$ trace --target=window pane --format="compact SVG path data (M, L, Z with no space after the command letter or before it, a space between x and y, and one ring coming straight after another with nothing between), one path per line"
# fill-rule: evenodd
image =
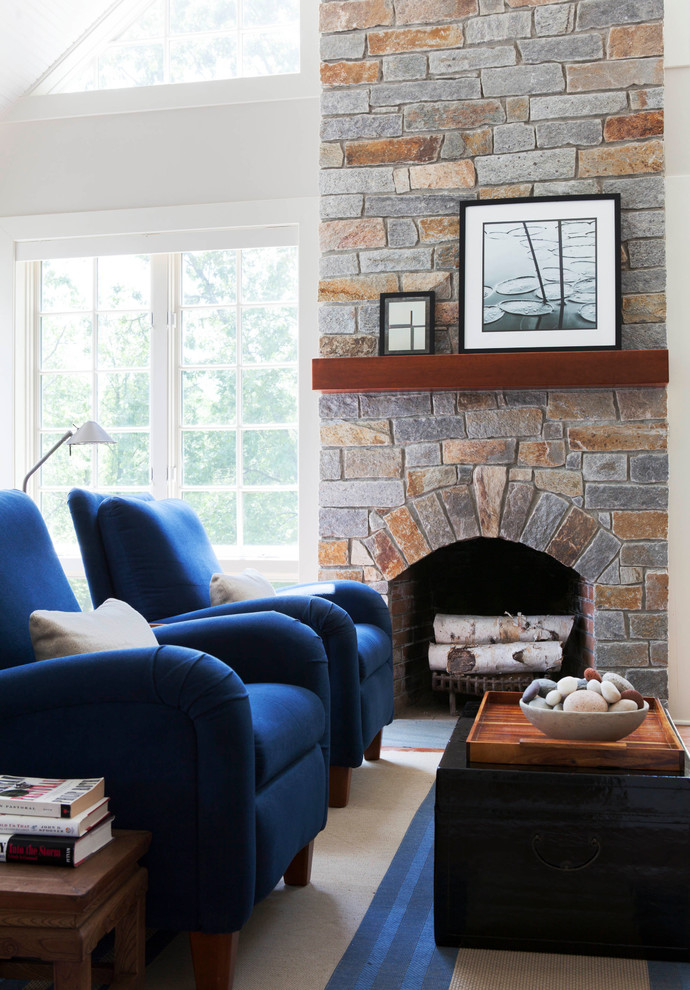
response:
M300 67L299 50L299 34L296 29L283 28L277 31L267 31L244 33L242 40L242 75L250 77L254 76L273 75L299 72Z
M193 82L234 78L237 74L237 41L235 35L218 38L186 39L170 42L169 52L170 60L170 83Z
M65 430L73 424L80 425L87 420L93 418L91 407L91 386L89 376L83 374L41 375L41 412L40 423L41 427Z
M92 480L92 459L91 454L93 447L89 445L75 445L71 447L64 443L45 463L40 470L40 485L57 486L90 485ZM65 430L61 432L41 434L41 457L64 435Z
M185 431L182 435L183 484L199 486L208 485L234 485L236 481L236 431L217 430L204 432L198 431Z
M87 579L74 576L68 576L68 580L82 611L93 611L93 604L90 595Z
M249 303L279 301L296 301L297 287L297 248L291 246L287 247L256 248L242 250L242 300Z
M98 377L99 396L98 409L98 422L109 432L113 427L149 426L149 374L137 372L100 373Z
M297 22L299 18L299 0L243 0L243 26L248 27L271 26L279 23L292 22Z
M149 434L142 432L124 433L107 430L116 443L112 445L96 445L99 484L110 487L135 486L148 486L150 479L150 445Z
M98 317L98 363L100 368L117 367L148 367L150 354L151 314L127 313Z
M283 546L296 543L298 530L298 499L297 492L247 492L244 497L244 544L255 545L279 545Z
M118 37L117 41L133 41L155 39L162 37L164 30L163 0L155 0L131 26Z
M245 424L275 423L294 423L297 418L297 371L292 369L267 369L265 370L244 370L242 378L242 419Z
M183 255L182 302L184 306L199 304L220 305L235 303L237 294L236 257L234 251L189 252Z
M242 308L242 360L247 363L279 363L296 361L298 336L297 313L296 307L262 307Z
M237 14L237 5L235 0L170 0L170 30L172 34L231 29L236 26Z
M71 545L76 545L77 541L67 504L67 491L60 492L42 492L40 498L40 508L49 530L52 540L56 543Z
M182 321L182 363L187 364L230 364L236 361L236 319L234 310L226 309L190 311L183 312Z
M151 288L150 281L150 256L112 256L98 259L98 309L150 309Z
M252 485L264 486L296 484L298 475L297 442L297 432L293 430L243 430L243 484Z
M75 316L43 317L41 321L41 367L45 370L67 369L71 370L88 369L91 365L92 332L91 318Z
M212 543L216 544L235 545L237 541L237 504L236 495L231 492L214 492L184 491L181 496L195 509L203 524Z
M98 88L97 69L97 59L93 60L67 77L66 81L59 91L64 92L81 92L92 91Z
M234 371L183 371L182 376L182 404L183 410L182 419L183 425L230 425L235 422L236 408L236 375Z
M103 89L136 87L163 83L163 43L158 44L119 46L107 49L99 58L99 88Z
M91 309L93 302L93 264L91 259L61 259L42 262L42 290L41 309L45 312L53 312Z

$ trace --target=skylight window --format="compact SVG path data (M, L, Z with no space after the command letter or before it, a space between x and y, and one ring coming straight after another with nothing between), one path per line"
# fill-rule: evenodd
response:
M243 77L298 73L300 68L299 35L299 0L153 0L123 32L102 47L97 55L71 73L59 88L63 92L73 92L219 80Z

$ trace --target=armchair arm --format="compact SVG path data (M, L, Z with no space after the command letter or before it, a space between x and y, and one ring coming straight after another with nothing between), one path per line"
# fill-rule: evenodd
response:
M261 649L263 655L277 659L277 664L256 664L256 641L250 637L257 635L262 636L275 625L287 629L285 623L299 622L315 633L322 642L328 665L328 689L330 701L330 763L340 766L359 766L363 757L363 749L359 662L356 632L352 620L341 607L317 595L285 595L256 599L212 607L188 614L170 619L154 630L160 642L172 642L203 649L226 660L236 669L247 683L262 679L285 681L287 669L283 655L276 657L274 633L269 632L270 641ZM220 639L208 638L209 632L198 629L221 617L233 616L232 634L228 635L227 626L217 627ZM245 629L249 637L248 663L237 656L236 649L240 629ZM180 626L194 626L180 638ZM227 652L231 643L232 653Z
M336 604L347 612L355 624L365 623L375 625L390 636L392 632L391 620L388 608L381 594L362 582L347 580L337 580L333 581L322 581L296 585L282 589L278 592L277 597L299 595L318 596Z
M236 673L218 659L197 651L169 646L74 656L11 668L0 672L0 748L4 773L52 777L104 777L117 827L148 829L154 834L147 860L150 876L148 907L150 925L180 930L230 931L239 929L251 912L254 899L255 830L254 747L251 713L246 690Z

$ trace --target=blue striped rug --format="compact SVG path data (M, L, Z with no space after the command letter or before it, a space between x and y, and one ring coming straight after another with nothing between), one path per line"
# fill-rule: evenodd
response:
M448 948L435 946L433 929L433 878L434 790L433 786L416 814L358 930L327 985L326 990L497 990L548 990L552 986L562 990L657 990L690 990L690 963L631 960Z

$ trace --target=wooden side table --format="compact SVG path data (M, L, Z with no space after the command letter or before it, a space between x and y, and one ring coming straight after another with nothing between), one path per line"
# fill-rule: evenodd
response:
M10 863L0 865L0 961L0 976L17 979L53 979L55 990L91 990L92 982L111 983L111 990L131 990L143 986L145 962L145 928L144 915L147 872L137 862L150 846L150 832L114 830L114 840L75 868ZM116 935L113 964L91 967L91 953L103 936L114 929Z

